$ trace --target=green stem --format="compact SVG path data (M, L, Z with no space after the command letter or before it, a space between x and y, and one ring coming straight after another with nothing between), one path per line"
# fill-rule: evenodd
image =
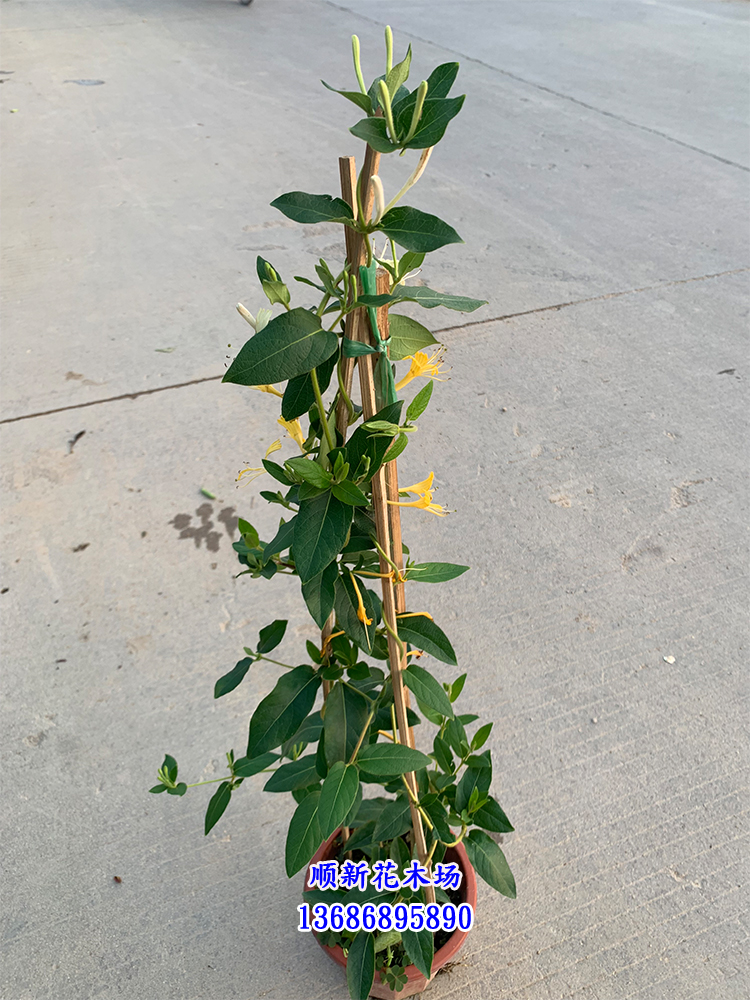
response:
M400 648L402 655L406 657L406 647L404 643L400 638L396 632L392 629L385 618L383 618L383 624L388 632L395 640L398 644Z
M336 318L334 322L327 332L334 332L336 328L340 321L347 312L347 308L342 308L342 309Z
M257 658L283 667L289 669L294 669L294 666L272 659L262 654L256 654ZM280 572L285 572L283 571L277 571Z
M376 539L374 539L375 544L376 548L380 555L394 571L398 574L400 573L399 567L394 563L380 545Z
M326 412L323 403L322 396L315 368L310 371L311 380L318 407L319 418L322 425L329 451L332 451L335 447L335 443L332 438L331 433L326 416Z
M351 764L355 761L357 754L368 731L374 715L374 710L371 710L360 736L348 763Z
M229 777L224 777L195 783L186 785L189 788L214 783L222 782L231 780L231 776Z
M349 424L353 421L355 414L353 403L346 391L341 370L341 365L344 357L341 357L337 365L337 378L339 387L339 391L348 411L348 419L347 423Z

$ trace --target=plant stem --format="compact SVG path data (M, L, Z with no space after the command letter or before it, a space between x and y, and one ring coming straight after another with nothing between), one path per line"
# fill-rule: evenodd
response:
M186 785L188 788L197 787L203 785L231 780L231 777L224 777L220 778L204 781Z
M261 659L279 666L289 669L294 669L294 666L270 658L262 654L256 654L257 658Z
M350 764L354 763L357 755L374 716L374 708L368 716L366 723L360 735L350 759L348 763Z
M310 372L311 380L318 408L320 421L322 425L329 451L335 449L335 443L332 438L323 402L320 388L315 367Z

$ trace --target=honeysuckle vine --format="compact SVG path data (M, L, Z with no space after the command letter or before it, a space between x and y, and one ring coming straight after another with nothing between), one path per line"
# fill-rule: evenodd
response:
M269 656L285 639L287 620L276 620L260 629L257 643L214 686L215 699L234 691L261 661L281 669L278 681L252 711L245 756L227 752L227 776L189 785L179 780L176 759L167 754L151 792L181 796L194 785L218 784L206 808L205 834L213 828L246 778L266 773L265 792L290 792L296 805L286 839L286 871L290 877L306 866L322 841L338 830L340 856L396 861L400 873L413 858L427 869L441 862L447 849L463 843L478 874L496 890L513 898L516 886L503 853L493 836L514 829L491 792L490 722L475 728L476 714L457 714L454 706L469 675L447 678L445 669L457 666L455 650L429 610L428 590L411 584L434 584L459 578L469 567L443 562L416 562L401 538L400 518L451 513L434 499L434 471L412 486L398 487L396 465L429 404L436 383L447 380L443 349L424 325L396 310L404 303L472 312L484 302L407 283L432 251L463 240L440 218L404 204L465 98L449 96L459 64L441 64L411 92L407 87L412 48L399 63L393 63L393 36L386 30L386 70L366 87L358 38L352 44L357 90L335 90L365 114L348 131L367 144L356 182L344 183L346 160L341 160L343 197L295 191L278 196L271 205L298 224L339 223L347 231L347 258L335 265L320 258L313 278L295 275L296 293L271 263L258 256L257 276L271 308L236 307L254 332L232 360L223 380L263 392L266 406L281 405L277 421L297 450L284 459L271 458L287 447L278 439L238 473L238 487L262 478L270 485L259 496L281 509L276 534L265 542L250 521L239 518L240 540L234 544L243 576L270 579L279 573L298 577L306 608L321 632L320 644L307 641L305 663L295 651L292 664ZM357 932L341 931L326 938L341 943L349 957L351 996L367 995L368 968L394 987L402 986L410 961L431 977L432 933ZM376 169L381 154L419 152L419 156L398 192L389 201ZM341 899L344 889L315 890L315 901ZM353 367L358 367L361 402L353 398ZM425 382L408 401L403 394L421 379ZM412 895L429 901L431 887ZM383 898L408 898L400 890ZM310 306L311 289L320 295Z

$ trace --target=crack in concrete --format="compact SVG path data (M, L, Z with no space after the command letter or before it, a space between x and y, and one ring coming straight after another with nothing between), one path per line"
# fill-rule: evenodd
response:
M432 333L440 333L452 331L549 311L555 311L572 306L611 299L638 293L681 285L689 283L742 273L750 271L750 266L699 276L662 282L652 285L608 293L602 295L545 306L510 314L506 314L486 319L472 321L452 326L436 329Z
M551 305L459 324L436 329L432 333L441 333L504 321L513 318L551 311L555 311L573 306L611 299L629 295L742 273L750 271L750 266L726 271L683 279L672 280L659 283ZM35 418L127 399L131 400L174 389L186 387L222 379L224 375L216 375L118 395L2 419L0 425L13 423Z
M635 122L613 112L608 111L542 84L538 83L449 47L443 44L416 34L411 31L402 32L413 39L443 50L521 83L575 104L593 112L660 137L676 144L747 172L750 172L750 167L741 164L704 149L692 145L669 134L643 124ZM384 23L355 10L330 0L326 0L329 6L360 17L364 20L382 27Z

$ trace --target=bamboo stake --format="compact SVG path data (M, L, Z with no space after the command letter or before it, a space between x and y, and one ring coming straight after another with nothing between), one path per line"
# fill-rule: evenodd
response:
M360 187L360 197L366 218L370 218L374 199L374 193L370 182L372 177L378 173L380 158L380 154L367 145ZM355 157L341 157L339 161L340 180L343 199L354 209L357 203L356 194L357 172ZM366 262L366 246L363 236L345 226L347 258L350 264L350 275L358 282L359 267ZM365 316L362 309L348 315L345 322L345 336L351 339L367 342L369 340ZM344 358L342 364L342 378L347 394L351 396L351 390L355 358ZM338 403L336 422L337 429L345 438L348 425L348 412L343 399Z
M360 197L366 217L370 217L375 196L370 182L372 176L378 174L380 154L367 145L360 189ZM347 256L352 276L358 281L359 266L366 262L366 246L363 236L344 226ZM339 162L340 181L343 198L356 211L356 189L357 181L355 157L340 157ZM345 317L345 337L356 340L368 340L362 309ZM336 429L345 442L349 421L348 409L342 397L337 404L336 419ZM351 394L355 358L344 358L342 364L342 379L347 395ZM321 632L321 647L325 648L329 637L334 631L335 616L332 611ZM323 681L323 699L328 697L331 686L330 681Z
M399 643L394 637L397 633L397 618L396 591L389 575L382 577L383 616L389 628L388 644L390 672L397 724L400 742L413 747L413 739L407 713L407 693L401 672L407 667L406 658ZM392 557L394 553L392 543L385 467L381 467L372 480L371 485L377 537L381 548ZM357 358L364 419L371 419L378 410L374 372L376 357L370 354ZM412 772L404 776L410 791L409 801L415 845L420 863L425 864L428 854L421 815L414 801L418 796L416 775ZM382 270L377 276L377 293L390 291L388 273ZM387 305L378 313L378 322L382 336L387 337ZM428 903L435 903L434 887L428 884L425 888L425 897ZM390 574L390 566L381 555L380 573ZM386 359L380 357L379 364L388 363ZM397 521L398 531L400 536L400 521ZM364 310L356 310L365 317Z

